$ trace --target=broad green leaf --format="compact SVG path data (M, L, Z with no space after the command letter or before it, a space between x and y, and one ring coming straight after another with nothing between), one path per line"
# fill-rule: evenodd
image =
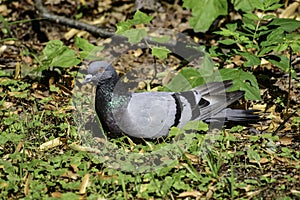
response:
M171 37L169 36L162 36L160 37L151 37L151 39L155 42L162 43L166 43L170 41Z
M219 43L227 45L231 45L236 43L236 41L232 39L227 39L223 40L220 40Z
M259 20L259 17L256 15L252 13L247 13L242 16L245 17L246 17L252 20Z
M69 67L74 66L80 63L80 61L76 56L75 51L72 50L68 47L63 45L63 43L59 40L53 40L48 42L46 46L42 52L41 61L42 62L44 66L41 68L46 69L49 67L55 66L62 67Z
M269 7L275 4L277 4L281 1L279 0L263 0L263 4L264 3L266 7Z
M284 55L279 55L281 56L276 56L269 59L267 60L269 61L273 64L281 69L286 72L290 71L289 70L289 59Z
M244 64L245 67L251 67L256 65L260 65L261 61L260 58L259 58L256 56L250 53L246 52L242 53L239 53L245 58L246 58L247 61Z
M281 28L276 28L278 29L273 30L267 37L266 41L263 44L262 42L262 46L265 46L265 44L277 44L283 42L284 38L284 30Z
M267 20L276 18L276 15L272 14L267 14L269 15L265 15L261 18L264 20Z
M264 10L264 5L262 1L260 0L231 0L232 4L233 3L235 10L241 10L247 13L251 13L255 8L259 9Z
M277 4L278 2L275 4L270 6L268 5L265 6L265 11L273 11L283 6L283 4Z
M116 34L121 34L125 32L126 31L130 30L131 26L141 24L145 24L150 22L153 18L152 16L148 16L148 15L138 10L137 10L133 17L133 19L129 19L124 22L124 21L117 23L117 29Z
M202 121L190 121L181 129L185 130L189 130L204 131L208 131L208 124L207 124Z
M135 14L134 15L132 20L129 20L131 24L132 25L145 24L150 22L153 18L153 16L149 16L146 14L138 10L137 10Z
M255 151L251 149L248 149L247 152L248 158L251 160L255 160L259 165L260 163L260 158L259 154Z
M258 85L256 78L252 73L243 71L242 69L228 68L224 69L222 69L219 71L224 81L225 80L231 80L233 81L233 85L230 89L230 91L234 91L239 90L245 91L245 98L248 100L261 100L260 93Z
M252 35L256 29L256 26L254 24L246 23L242 25L243 28L247 30L249 30L249 31Z
M270 30L266 29L267 30L263 30L258 33L258 37L260 37L265 35L269 35L271 31L272 32L274 30ZM267 27L266 26L266 28L267 28Z
M81 62L76 56L74 51L66 47L62 49L61 49L57 55L52 59L52 61L49 66L57 66L65 68L73 66L75 66Z
M237 27L237 23L232 23L234 24L226 24L227 29L234 32L235 30L236 32Z
M248 100L261 100L260 92L259 90L257 81L254 75L250 74L255 78L255 84L253 85L252 83L248 82L247 81L242 83L242 85L241 90L246 91L245 95L245 99Z
M248 13L252 12L255 8L255 7L251 1L252 0L231 0L231 2L234 6L235 10L240 10L245 12Z
M252 5L253 6L255 6L253 7L261 10L264 10L265 9L265 5L264 5L263 1L259 0L250 0L250 1Z
M202 61L201 66L199 70L201 74L201 75L205 80L205 82L221 81L221 78L217 71L215 74L214 69L215 65L211 58L211 56L207 53L205 53L205 54Z
M270 52L274 50L274 46L269 46L265 47L262 47L259 52L258 56L263 56Z
M219 73L214 73L214 64L209 55L205 54L200 68L198 69L191 67L186 67L181 70L165 87L164 90L167 91L174 91L176 92L185 91L193 88L206 83L209 82L217 81L221 81L222 79Z
M192 16L189 20L190 25L194 30L196 32L206 32L217 17L221 15L227 15L227 1L225 0L184 0L183 3L183 7L187 8L192 10Z
M75 37L75 43L76 47L80 48L81 50L90 51L94 49L95 48L96 48L98 47L92 44L87 40L79 37Z
M48 42L46 46L43 50L42 53L43 58L46 60L48 59L52 59L61 49L62 47L63 49L63 43L59 40L52 40Z
M285 31L290 32L294 31L300 27L300 21L293 19L280 18L276 18L267 26L278 26L284 30Z
M128 40L130 43L131 44L135 44L140 42L143 38L147 36L147 33L145 29L131 29L121 33L121 35L122 35L128 38Z
M285 51L289 46L289 44L285 43L280 43L282 44L278 44L278 45L274 47L274 51L277 52Z
M201 84L203 84L205 83L203 78L200 73L199 70L191 67L186 67L181 70L178 75L175 76L165 87L166 91L172 91L176 92L185 91L193 88Z
M286 35L287 42L295 53L300 53L300 34L298 33L291 33Z
M238 37L239 35L239 33L234 30L227 29L223 28L221 28L221 31L215 31L214 33L225 36L228 36L226 37L231 36Z
M292 47L293 52L299 53L300 51L300 42L298 41L299 42L294 42L290 44L291 49Z
M165 47L163 46L159 47L155 47L151 48L152 50L152 55L153 55L160 59L164 59L167 58L168 55L171 51Z
M125 22L124 21L117 23L117 29L116 34L120 34L130 29L131 25L131 23L127 21Z
M96 46L92 44L88 41L79 37L76 37L75 40L75 45L83 51L78 52L80 53L80 58L85 59L91 60L95 60L99 59L99 52L103 50L105 48L102 46Z

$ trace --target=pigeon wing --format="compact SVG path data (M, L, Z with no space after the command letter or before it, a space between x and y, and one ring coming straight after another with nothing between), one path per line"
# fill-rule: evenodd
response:
M163 92L153 92L133 93L126 107L122 109L121 115L118 119L118 125L125 133L135 137L151 138L155 138L168 135L169 129L173 126L182 126L192 119L192 116L195 109L198 109L198 103L201 98L201 94L196 91L188 91L183 93Z
M126 107L120 112L117 112L122 116L116 116L115 118L120 129L125 133L134 137L149 138L156 138L161 136L165 136L169 133L169 128L174 124L176 112L177 112L175 99L172 97L172 93L162 92L144 92L140 93L133 93Z

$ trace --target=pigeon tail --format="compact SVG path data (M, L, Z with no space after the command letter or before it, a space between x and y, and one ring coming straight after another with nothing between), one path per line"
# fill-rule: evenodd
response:
M205 120L205 122L213 122L224 121L243 122L254 122L260 119L260 117L257 113L256 115L255 112L259 112L259 110L247 110L235 109L227 108L225 109L224 109L220 112L210 118Z

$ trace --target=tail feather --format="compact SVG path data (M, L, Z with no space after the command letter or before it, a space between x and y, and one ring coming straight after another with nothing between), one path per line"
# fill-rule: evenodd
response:
M228 80L221 82L211 82L193 89L197 90L202 96L203 101L198 102L198 108L200 111L199 116L192 120L205 120L206 122L221 121L233 121L238 122L251 121L255 121L259 119L259 115L255 114L256 110L244 110L225 108L229 105L233 103L243 97L245 93L244 91L240 91L226 92L226 90L232 87L232 80Z
M204 107L199 106L200 112L199 118L197 119L203 120L211 118L213 116L214 116L223 110L229 105L241 98L244 94L244 92L242 91L236 91L232 92L227 92L223 94L209 94L205 96L203 96L203 99L207 100L209 103L210 104Z
M227 108L223 110L205 121L208 122L215 122L225 120L225 121L244 122L252 122L256 121L260 119L260 115L254 113L260 111L258 110L244 110Z

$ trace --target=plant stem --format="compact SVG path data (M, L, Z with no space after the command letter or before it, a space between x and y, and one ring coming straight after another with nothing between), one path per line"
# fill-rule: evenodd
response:
M292 56L292 50L290 46L289 49L289 69L288 84L288 90L287 99L286 114L288 114L288 112L290 104L290 99L291 83L291 70L292 72L291 68Z

